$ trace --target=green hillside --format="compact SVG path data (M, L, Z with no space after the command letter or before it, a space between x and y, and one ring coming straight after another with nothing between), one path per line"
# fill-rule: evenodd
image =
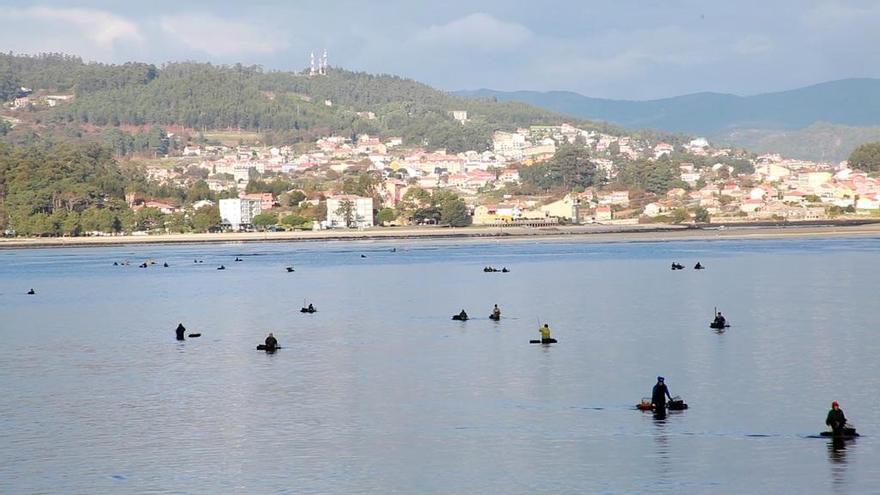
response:
M36 56L0 55L0 88L6 88L0 97L11 98L19 86L48 91L74 92L76 99L52 109L38 110L40 122L47 125L132 126L180 126L197 131L217 129L237 129L276 133L291 141L311 139L317 135L333 133L346 135L364 133L382 136L401 136L407 143L447 148L451 151L486 148L493 131L537 124L557 124L574 119L522 103L467 99L452 95L411 80L389 75L372 75L331 68L328 75L310 77L303 73L263 71L259 66L222 66L193 62L171 63L158 67L140 62L119 65L87 63L76 57L57 54ZM452 110L467 110L469 121L463 125L451 117ZM376 117L359 116L357 112L372 112ZM587 122L575 122L589 128Z

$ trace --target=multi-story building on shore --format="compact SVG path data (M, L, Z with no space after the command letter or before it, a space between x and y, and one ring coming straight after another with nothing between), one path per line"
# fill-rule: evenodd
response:
M261 213L261 201L256 199L221 199L219 202L219 210L222 223L227 224L234 230L242 230L251 227L253 222L253 218Z

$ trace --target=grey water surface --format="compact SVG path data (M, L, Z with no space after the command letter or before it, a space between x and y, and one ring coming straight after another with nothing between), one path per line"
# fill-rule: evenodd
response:
M0 494L307 494L330 493L435 494L713 493L880 493L880 318L880 239L842 239L596 243L552 240L280 243L1 250L0 260ZM658 420L633 408L650 391L657 375L664 375L673 395L682 395L691 409ZM842 446L818 437L831 401L837 399L863 436ZM539 322L551 325L557 346L530 345ZM716 305L733 326L721 335L707 328ZM271 330L284 348L271 356L254 350ZM179 322L203 337L176 342L173 330ZM486 318L496 302L504 313L499 324ZM463 323L449 319L464 307L473 319ZM511 273L482 273L486 265L511 268ZM304 315L298 309L311 301L319 313ZM143 270L136 265L149 258L159 263ZM690 269L698 260L708 267L704 272ZM671 272L672 260L688 269Z

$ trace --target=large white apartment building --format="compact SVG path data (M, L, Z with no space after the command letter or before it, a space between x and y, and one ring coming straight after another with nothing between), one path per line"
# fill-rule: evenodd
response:
M254 217L261 213L261 201L254 199L221 199L219 202L220 215L223 223L229 224L233 230L241 230L251 226Z
M373 226L373 199L351 195L342 195L327 198L327 226L330 228L342 228L351 227L364 228ZM347 202L351 209L347 210L346 204Z

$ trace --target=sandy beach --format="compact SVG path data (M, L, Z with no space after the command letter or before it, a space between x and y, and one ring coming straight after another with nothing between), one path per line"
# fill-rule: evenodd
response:
M136 244L257 242L423 239L516 239L536 237L565 240L579 239L596 242L649 241L717 239L760 239L802 237L833 237L880 236L880 222L855 225L813 225L757 226L747 224L722 227L694 228L677 225L609 225L563 226L540 228L512 227L475 227L459 228L413 227L377 228L362 230L336 230L281 232L260 232L107 236L103 237L13 238L0 238L0 249L36 247L79 247Z

